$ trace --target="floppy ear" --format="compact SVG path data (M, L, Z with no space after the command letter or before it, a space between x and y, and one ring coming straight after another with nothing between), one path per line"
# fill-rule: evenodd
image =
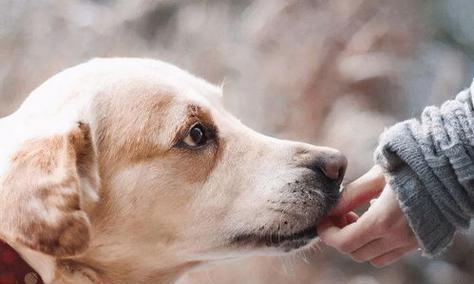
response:
M96 157L91 140L89 127L83 124L79 125L67 133L56 136L26 141L12 157L6 173L0 180L0 234L6 241L20 244L49 255L61 257L75 255L82 252L88 247L90 239L90 224L89 219L83 208L84 199L96 193L99 185Z

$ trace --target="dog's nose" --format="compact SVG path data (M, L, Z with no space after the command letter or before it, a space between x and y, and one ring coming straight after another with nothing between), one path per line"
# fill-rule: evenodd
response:
M337 150L329 148L322 147L318 147L317 150L309 151L306 149L301 152L300 155L297 155L303 166L316 172L320 172L330 180L332 181L341 182L344 176L347 166L348 161L346 157L342 153Z
M332 154L327 157L322 158L320 162L320 168L327 178L336 181L341 181L344 176L347 166L347 159L341 152L337 152Z

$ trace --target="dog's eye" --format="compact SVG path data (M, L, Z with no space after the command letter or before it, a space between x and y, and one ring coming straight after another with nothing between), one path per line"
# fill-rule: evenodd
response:
M207 130L202 124L198 123L194 125L193 125L191 129L189 131L186 137L183 141L187 146L192 147L199 147L204 145L209 141L208 132Z

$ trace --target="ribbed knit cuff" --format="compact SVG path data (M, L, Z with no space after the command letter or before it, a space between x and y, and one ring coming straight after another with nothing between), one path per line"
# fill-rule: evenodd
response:
M391 187L397 194L401 209L406 217L410 226L413 230L424 255L429 256L436 256L442 253L452 242L455 231L455 227L447 221L432 201L427 191L422 190L423 186L415 173L411 171L407 166L398 172L390 174L389 183Z
M407 121L398 124L387 130L381 137L380 144L375 153L376 163L383 167L388 177L388 181L391 187L396 193L399 200L400 206L410 225L425 255L430 256L435 256L440 254L452 241L455 230L455 226L448 220L434 200L426 186L437 187L436 178L427 165L420 148L413 136L410 130L409 124L412 121Z

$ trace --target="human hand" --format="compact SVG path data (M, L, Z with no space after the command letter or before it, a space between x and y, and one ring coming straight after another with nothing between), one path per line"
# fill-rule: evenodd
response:
M318 232L321 239L324 243L335 248L342 253L348 254L357 262L368 262L377 267L385 266L394 262L404 255L418 247L416 238L400 208L396 195L385 181L382 170L376 166L363 176L347 186L335 208L330 213L330 217L318 226ZM352 210L367 203L374 198L378 198L372 201L369 209L359 218Z

